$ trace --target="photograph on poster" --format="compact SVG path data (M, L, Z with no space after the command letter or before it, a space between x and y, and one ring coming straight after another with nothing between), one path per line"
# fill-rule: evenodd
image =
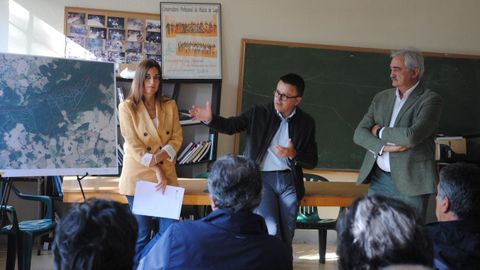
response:
M126 42L125 46L125 50L126 52L130 52L141 53L142 51L141 43L139 42Z
M71 36L75 36L86 37L88 32L87 26L78 24L73 24L71 25L70 26L70 34Z
M155 42L160 43L161 41L161 34L157 32L147 32L146 37L146 41L151 42Z
M130 30L137 30L139 31L144 29L145 27L145 20L132 18L128 18L127 23L127 28Z
M143 38L142 31L132 30L128 30L127 35L127 41L135 41L142 42L143 40Z
M108 39L115 40L125 40L125 30L117 29L108 29Z
M109 51L114 51L119 52L123 51L123 42L120 40L107 40L106 45L106 50Z
M88 38L101 39L105 39L106 37L106 29L104 28L90 27L89 32Z
M125 53L121 52L117 52L112 51L108 52L108 61L113 62L120 63L124 63L125 61Z
M126 58L127 56L127 63L134 63L138 62L142 59L142 55L138 53L132 52L128 52Z
M161 55L161 41L159 13L142 13L108 10L94 9L74 7L65 7L65 19L64 24L65 34L65 54L66 58L84 59L102 61L113 61L123 64L127 63L127 53L130 53L129 63L136 63L135 60L141 60L147 58L147 54L156 55ZM148 31L149 34L149 41L146 41ZM100 40L104 42L94 41L95 39Z
M161 55L157 55L147 54L147 59L152 59L156 61L161 64Z
M89 39L91 38L87 39L87 48L88 50L94 52L92 51L98 50L102 51L103 49L103 42L105 42L101 39Z
M107 20L107 27L109 28L124 29L125 19L126 18L120 17L113 17L109 16Z
M156 54L160 55L161 53L161 43L150 42L146 42L145 41L144 46L145 53L150 54Z
M85 13L69 12L68 11L67 18L67 23L70 24L81 24L81 25L85 24Z
M221 68L221 8L220 4L188 3L160 3L161 15L162 71L163 78L174 79L172 78L211 79L219 79L222 77ZM149 33L147 33L147 42L149 39Z
M100 15L88 14L87 19L88 17L87 24L88 26L95 27L105 27L105 16Z
M159 20L146 20L146 25L147 23L146 29L147 31L154 32L160 32L161 30L161 25Z

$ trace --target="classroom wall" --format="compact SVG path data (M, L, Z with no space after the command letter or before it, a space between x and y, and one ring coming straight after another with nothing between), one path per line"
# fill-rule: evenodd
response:
M189 2L220 2L222 6L222 34L223 80L221 110L222 116L236 115L237 87L239 78L240 48L242 38L247 38L337 45L394 49L407 46L414 46L422 50L429 51L480 55L480 17L477 13L480 9L480 1L476 0L395 0L239 0L207 1L202 0ZM116 0L0 0L0 52L9 52L64 57L63 27L64 23L64 7L68 6L153 13L159 13L159 1L147 0L138 1ZM233 136L221 135L219 141L219 155L233 151ZM179 1L169 0L169 2L187 2L186 0ZM307 87L306 91L315 91ZM321 133L322 127L316 127Z

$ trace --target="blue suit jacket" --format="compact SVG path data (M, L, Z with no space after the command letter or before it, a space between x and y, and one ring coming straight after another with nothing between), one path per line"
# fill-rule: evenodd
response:
M249 211L234 212L226 209L219 209L199 221L187 221L173 224L167 230L153 245L140 261L138 269L229 269L233 270L238 269L262 270L267 269L292 269L292 259L287 250L285 244L275 237L268 235L265 223L262 217Z

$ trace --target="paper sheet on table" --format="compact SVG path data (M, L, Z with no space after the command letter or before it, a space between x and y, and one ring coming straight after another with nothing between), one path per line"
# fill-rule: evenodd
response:
M185 189L181 187L169 186L168 184L164 193L155 189L155 183L140 180L137 183L133 206L132 210L134 214L168 218L179 220L182 204Z

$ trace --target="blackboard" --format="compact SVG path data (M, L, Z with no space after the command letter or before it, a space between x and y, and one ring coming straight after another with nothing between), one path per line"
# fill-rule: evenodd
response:
M292 72L300 74L306 80L306 88L300 107L315 118L319 161L316 168L332 169L359 170L365 151L353 143L353 131L366 112L375 93L392 87L389 76L390 50L331 46L243 39L238 103L238 113L247 109L254 104L264 104L273 100L273 92L280 76ZM425 61L425 73L422 81L427 87L438 93L444 98L445 104L438 133L446 135L458 136L476 134L480 134L480 56L452 55L433 53L424 53ZM243 151L243 139L236 139L236 151Z

